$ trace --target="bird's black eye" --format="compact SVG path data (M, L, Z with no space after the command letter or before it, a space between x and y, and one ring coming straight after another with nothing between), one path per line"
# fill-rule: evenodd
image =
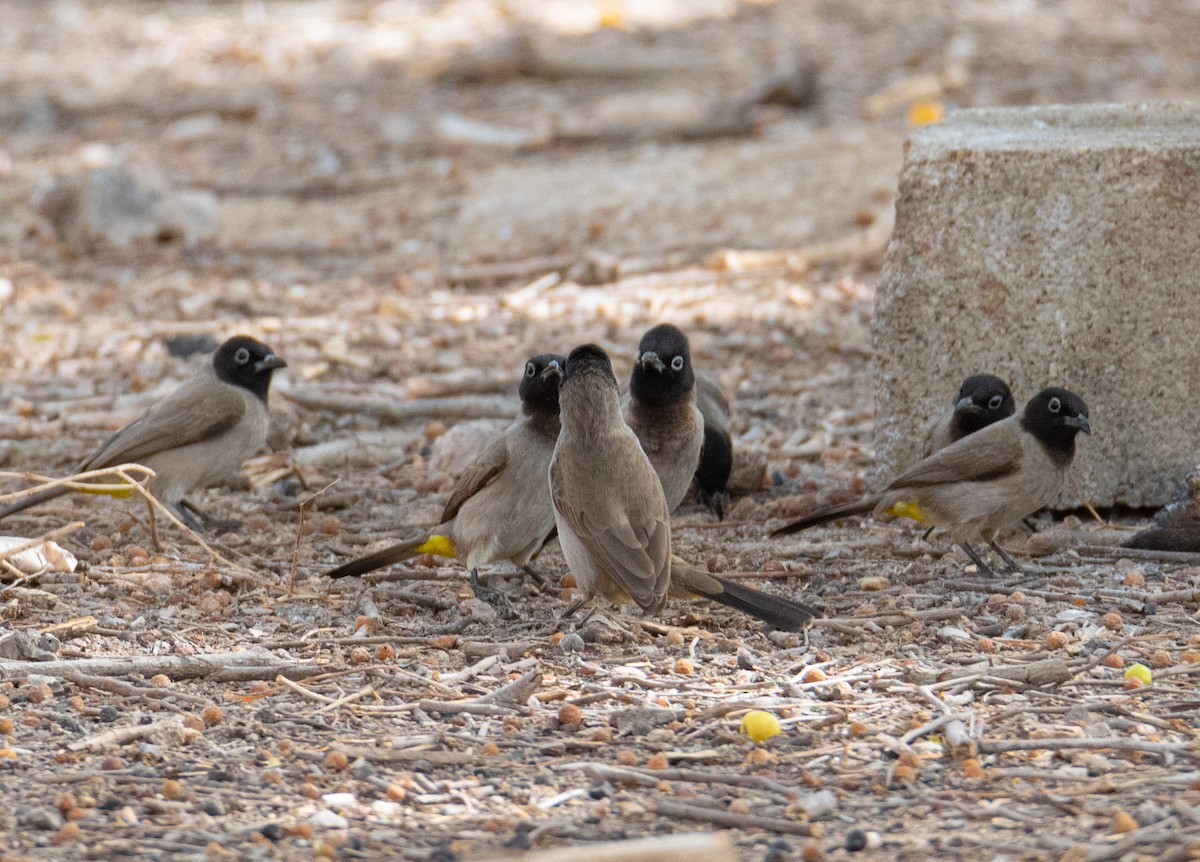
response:
M240 365L244 365L248 363L250 359L250 353L245 347L239 348L235 354L235 361Z
M1061 409L1061 401L1056 397L1052 397L1048 403L1048 408L1051 413L1059 413Z
M533 362L528 362L525 368L525 374L527 377L531 377L535 376L536 372L536 368Z
M673 358L671 362L671 366L673 370L678 371L682 370L684 365L684 360L682 356L677 355Z
M1002 396L998 395L993 395L988 403L988 408L991 410L997 410L1001 407L1003 400Z

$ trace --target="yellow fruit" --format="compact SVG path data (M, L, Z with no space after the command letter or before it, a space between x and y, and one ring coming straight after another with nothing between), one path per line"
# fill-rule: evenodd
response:
M756 710L748 713L742 719L740 730L754 742L759 743L781 733L781 727L777 717L765 711Z
M1135 663L1125 670L1124 675L1125 679L1136 679L1143 683L1149 685L1152 681L1152 674L1149 668L1140 663Z

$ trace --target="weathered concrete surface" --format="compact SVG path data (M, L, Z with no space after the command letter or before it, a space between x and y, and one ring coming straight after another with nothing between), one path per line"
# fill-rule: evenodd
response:
M877 448L883 479L917 457L926 418L949 404L963 376L985 370L1007 379L1020 405L1043 386L1057 383L1078 392L1089 404L1095 435L1080 438L1074 475L1078 489L1092 504L1162 505L1200 457L1200 104L1143 104L964 110L911 136L901 177L894 237L888 250L873 321L877 402Z

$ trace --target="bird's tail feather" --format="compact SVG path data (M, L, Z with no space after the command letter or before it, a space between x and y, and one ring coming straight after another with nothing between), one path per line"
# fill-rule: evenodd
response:
M672 582L676 592L705 598L725 605L754 617L777 629L798 632L808 628L818 612L812 607L758 590L701 570L673 557L672 564Z
M0 520L31 507L51 500L68 493L70 489L64 486L57 486L20 499L6 507L0 510Z
M371 554L350 561L327 572L327 576L334 579L361 575L411 558L425 553L454 558L455 552L453 540L448 536L433 534L424 534L418 538L393 545Z
M853 515L866 513L874 509L881 499L879 496L872 496L850 503L825 508L791 522L783 527L774 530L770 535L776 537L787 535L813 527L825 524Z

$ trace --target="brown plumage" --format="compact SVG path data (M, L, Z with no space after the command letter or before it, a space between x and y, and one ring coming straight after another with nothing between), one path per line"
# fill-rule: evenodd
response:
M532 357L526 364L521 386L522 414L471 463L454 485L438 526L415 537L344 564L326 573L331 579L360 575L426 553L460 559L470 571L472 583L478 589L478 569L506 560L528 571L530 562L555 526L546 471L559 433L559 384L565 359L552 353Z
M669 510L661 482L635 434L623 420L617 386L608 357L600 347L586 345L575 349L568 358L560 396L562 429L550 464L550 487L563 555L585 599L600 596L616 601L631 600L648 613L661 613L669 596L693 597L700 596L724 603L781 628L801 630L813 619L811 609L706 573L672 555Z
M1060 388L1048 388L1033 397L1020 414L1001 421L965 437L912 466L878 495L803 518L773 532L773 536L789 534L851 511L872 511L875 518L885 522L897 517L908 517L921 523L945 528L953 541L960 544L981 569L987 570L969 543L982 537L1014 568L1016 564L994 543L997 533L1052 502L1061 494L1065 475L1075 454L1075 437L1080 430L1090 434L1087 405L1075 394Z
M149 488L161 502L174 506L185 520L194 523L190 514L179 506L185 496L194 489L228 477L265 444L269 423L267 397L273 371L287 365L266 346L250 337L238 336L225 341L213 354L212 362L115 434L78 464L74 472L92 471L137 462L156 471ZM58 487L27 497L0 511L0 518L68 493L69 489Z

